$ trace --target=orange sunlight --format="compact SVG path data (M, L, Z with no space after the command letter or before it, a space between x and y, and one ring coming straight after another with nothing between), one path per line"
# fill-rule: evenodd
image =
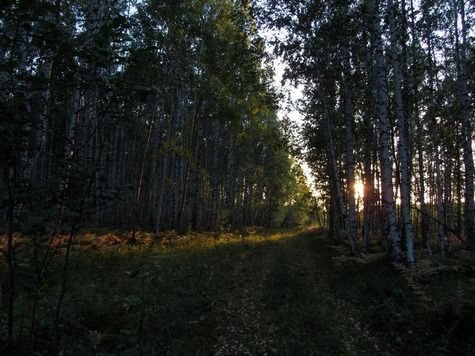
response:
M358 199L363 198L364 196L364 185L360 180L356 180L354 187L355 191L355 198Z

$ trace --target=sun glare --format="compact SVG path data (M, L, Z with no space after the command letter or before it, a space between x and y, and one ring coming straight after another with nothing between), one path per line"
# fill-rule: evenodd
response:
M364 185L361 181L357 181L354 186L355 190L355 197L356 199L363 198L364 196Z

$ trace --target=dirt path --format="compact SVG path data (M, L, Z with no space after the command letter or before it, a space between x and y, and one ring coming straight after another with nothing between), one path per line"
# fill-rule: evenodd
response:
M221 301L217 308L218 322L215 332L218 342L213 348L216 355L264 355L277 352L272 331L270 327L270 321L266 311L264 285L272 266L274 256L271 250L263 250L258 247L247 246L247 250L239 255L239 263L235 268L230 278L232 282L229 291L229 298Z
M318 260L315 239L323 238L315 233L307 233L279 240L249 245L247 250L239 256L239 263L233 270L229 290L225 299L216 305L217 325L215 332L217 343L212 347L215 355L261 355L284 354L337 354L354 355L361 354L361 350L369 344L374 345L373 350L365 350L369 353L380 351L377 340L372 340L369 333L358 319L358 312L346 301L338 297L338 292L329 284L331 269L327 261Z
M295 239L295 248L286 252L294 256L290 258L301 272L306 284L310 287L315 299L322 305L322 309L327 312L322 315L328 319L323 321L332 328L331 333L338 337L341 342L341 350L344 354L351 355L361 355L361 350L366 348L367 345L372 345L374 349L366 349L366 353L376 352L380 355L384 355L378 344L379 342L377 338L371 335L369 331L361 321L361 316L357 309L347 300L341 297L339 291L331 285L331 280L332 262L319 260L319 255L314 242L310 235L305 238ZM320 239L325 238L322 236L314 236L313 238ZM334 350L325 350L331 353Z

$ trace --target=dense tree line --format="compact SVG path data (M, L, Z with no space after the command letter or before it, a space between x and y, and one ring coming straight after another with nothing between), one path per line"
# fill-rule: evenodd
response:
M128 1L124 0L63 1L57 0L2 1L0 8L0 175L2 278L0 294L6 296L5 323L0 323L1 340L12 346L16 337L23 333L14 317L17 246L29 253L26 268L33 273L35 295L31 313L30 337L35 337L37 305L41 287L52 263L60 265L63 272L52 312L55 328L55 346L59 346L62 303L68 289L71 245L80 226L99 226L132 230L131 242L135 242L137 229L146 229L158 234L166 230L215 230L230 226L289 226L305 223L310 195L297 164L290 156L288 140L283 135L283 122L277 119L278 96L272 85L272 70L266 57L263 40L257 31L250 1L218 0L179 1L169 0Z
M450 253L454 239L471 250L475 241L473 101L474 39L472 31L475 9L472 2L463 0L418 2L402 0L320 1L263 1L261 8L264 20L276 33L276 53L283 56L289 67L287 77L297 83L303 84L305 97L301 108L307 120L303 131L307 148L307 158L324 194L329 214L328 223L333 237L340 241L345 232L355 256L359 251L358 238L362 238L361 250L365 251L370 237L373 233L380 235L387 252L395 261L402 261L404 252L409 265L415 264L414 243L426 246L431 255L435 237L441 254ZM357 179L364 183L364 199L361 217L356 207L354 187Z
M3 218L12 219L12 226L33 225L52 220L65 221L80 212L94 225L152 227L158 232L164 229L214 228L220 225L271 225L281 223L282 206L293 193L288 190L294 178L288 173L293 165L288 155L287 144L276 116L278 98L272 87L272 70L264 65L263 41L257 33L251 6L245 1L145 1L141 2L96 0L70 3L59 1L29 1L9 2L2 5L1 24L2 173L1 198L11 206L2 210Z
M129 229L134 244L137 229L148 229L159 235L163 230L217 230L231 225L290 226L305 222L311 209L303 172L290 156L285 123L276 118L280 98L272 86L272 72L255 19L260 14L264 24L277 32L275 52L289 64L286 78L305 87L301 109L307 119L302 132L306 145L306 158L314 172L327 216L323 221L336 241L348 239L353 256L366 251L372 235L378 235L387 254L397 261L415 265L415 246L424 246L431 255L435 240L441 254L449 254L455 241L472 250L475 246L475 226L473 137L475 48L473 32L474 8L473 1L343 0L265 0L253 2L248 0L78 0L9 0L0 4L0 217L1 221L0 300L0 340L11 346L24 334L34 341L38 334L37 319L38 301L51 266L60 266L61 276L56 278L57 294L49 300L56 353L60 344L62 308L69 282L71 245L80 226L100 226ZM15 323L15 294L18 272L30 273L32 296L30 322ZM363 202L355 196L355 185L359 179L365 184ZM20 252L24 266L15 264Z

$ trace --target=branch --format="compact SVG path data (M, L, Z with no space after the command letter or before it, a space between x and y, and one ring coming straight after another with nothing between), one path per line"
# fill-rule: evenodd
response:
M448 226L444 223L433 217L428 213L423 211L420 209L416 207L410 207L413 209L419 212L425 216L429 218L435 222L443 226L445 230L450 232L451 233L459 239L461 243L466 244L468 243L464 240L462 238L456 231Z

